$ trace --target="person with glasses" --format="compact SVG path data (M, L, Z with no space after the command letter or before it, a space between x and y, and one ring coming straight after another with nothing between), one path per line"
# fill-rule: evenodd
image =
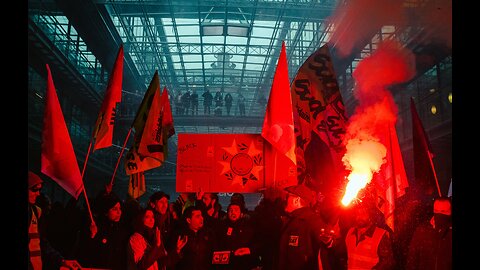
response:
M30 171L28 173L28 225L29 223L28 232L28 248L29 258L28 269L36 270L39 269L47 269L46 265L50 265L55 269L81 269L81 265L75 260L67 260L56 250L52 247L44 235L45 227L42 217L42 211L40 207L35 204L37 198L40 194L41 188L42 190L43 180L38 175Z

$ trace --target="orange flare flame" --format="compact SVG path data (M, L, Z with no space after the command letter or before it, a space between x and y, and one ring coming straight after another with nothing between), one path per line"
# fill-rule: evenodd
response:
M386 149L384 145L377 141L379 139L367 134L363 134L363 139L356 138L349 140L346 147L347 151L342 160L347 167L352 170L348 177L347 177L349 181L346 187L345 193L341 201L344 206L347 206L357 195L359 191L363 188L371 181L374 172L378 172L381 166L385 162L384 158L386 154Z

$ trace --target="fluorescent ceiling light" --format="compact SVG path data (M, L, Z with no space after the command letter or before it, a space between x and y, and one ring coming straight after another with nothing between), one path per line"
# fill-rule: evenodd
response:
M229 23L226 24L222 23L202 23L201 28L201 34L204 36L222 36L224 35L233 36L248 37L250 26L249 24ZM225 30L226 27L226 32Z

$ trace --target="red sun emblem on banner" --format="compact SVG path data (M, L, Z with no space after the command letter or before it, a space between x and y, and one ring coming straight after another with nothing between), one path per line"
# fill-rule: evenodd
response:
M249 180L258 181L259 177L259 173L263 168L263 161L262 150L256 149L253 141L251 141L249 146L242 142L237 144L234 138L231 146L227 147L221 147L224 151L221 158L222 160L218 162L223 166L222 171L219 173L227 178L225 179L232 181L230 185L240 184L243 188L247 184Z
M246 175L252 170L253 166L253 158L248 155L244 153L236 153L231 160L230 165L232 172L238 175L242 176Z

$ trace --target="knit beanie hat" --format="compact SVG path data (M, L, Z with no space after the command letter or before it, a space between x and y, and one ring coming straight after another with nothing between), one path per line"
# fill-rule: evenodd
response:
M43 183L43 180L36 174L30 171L28 173L28 187L29 189L39 184Z

